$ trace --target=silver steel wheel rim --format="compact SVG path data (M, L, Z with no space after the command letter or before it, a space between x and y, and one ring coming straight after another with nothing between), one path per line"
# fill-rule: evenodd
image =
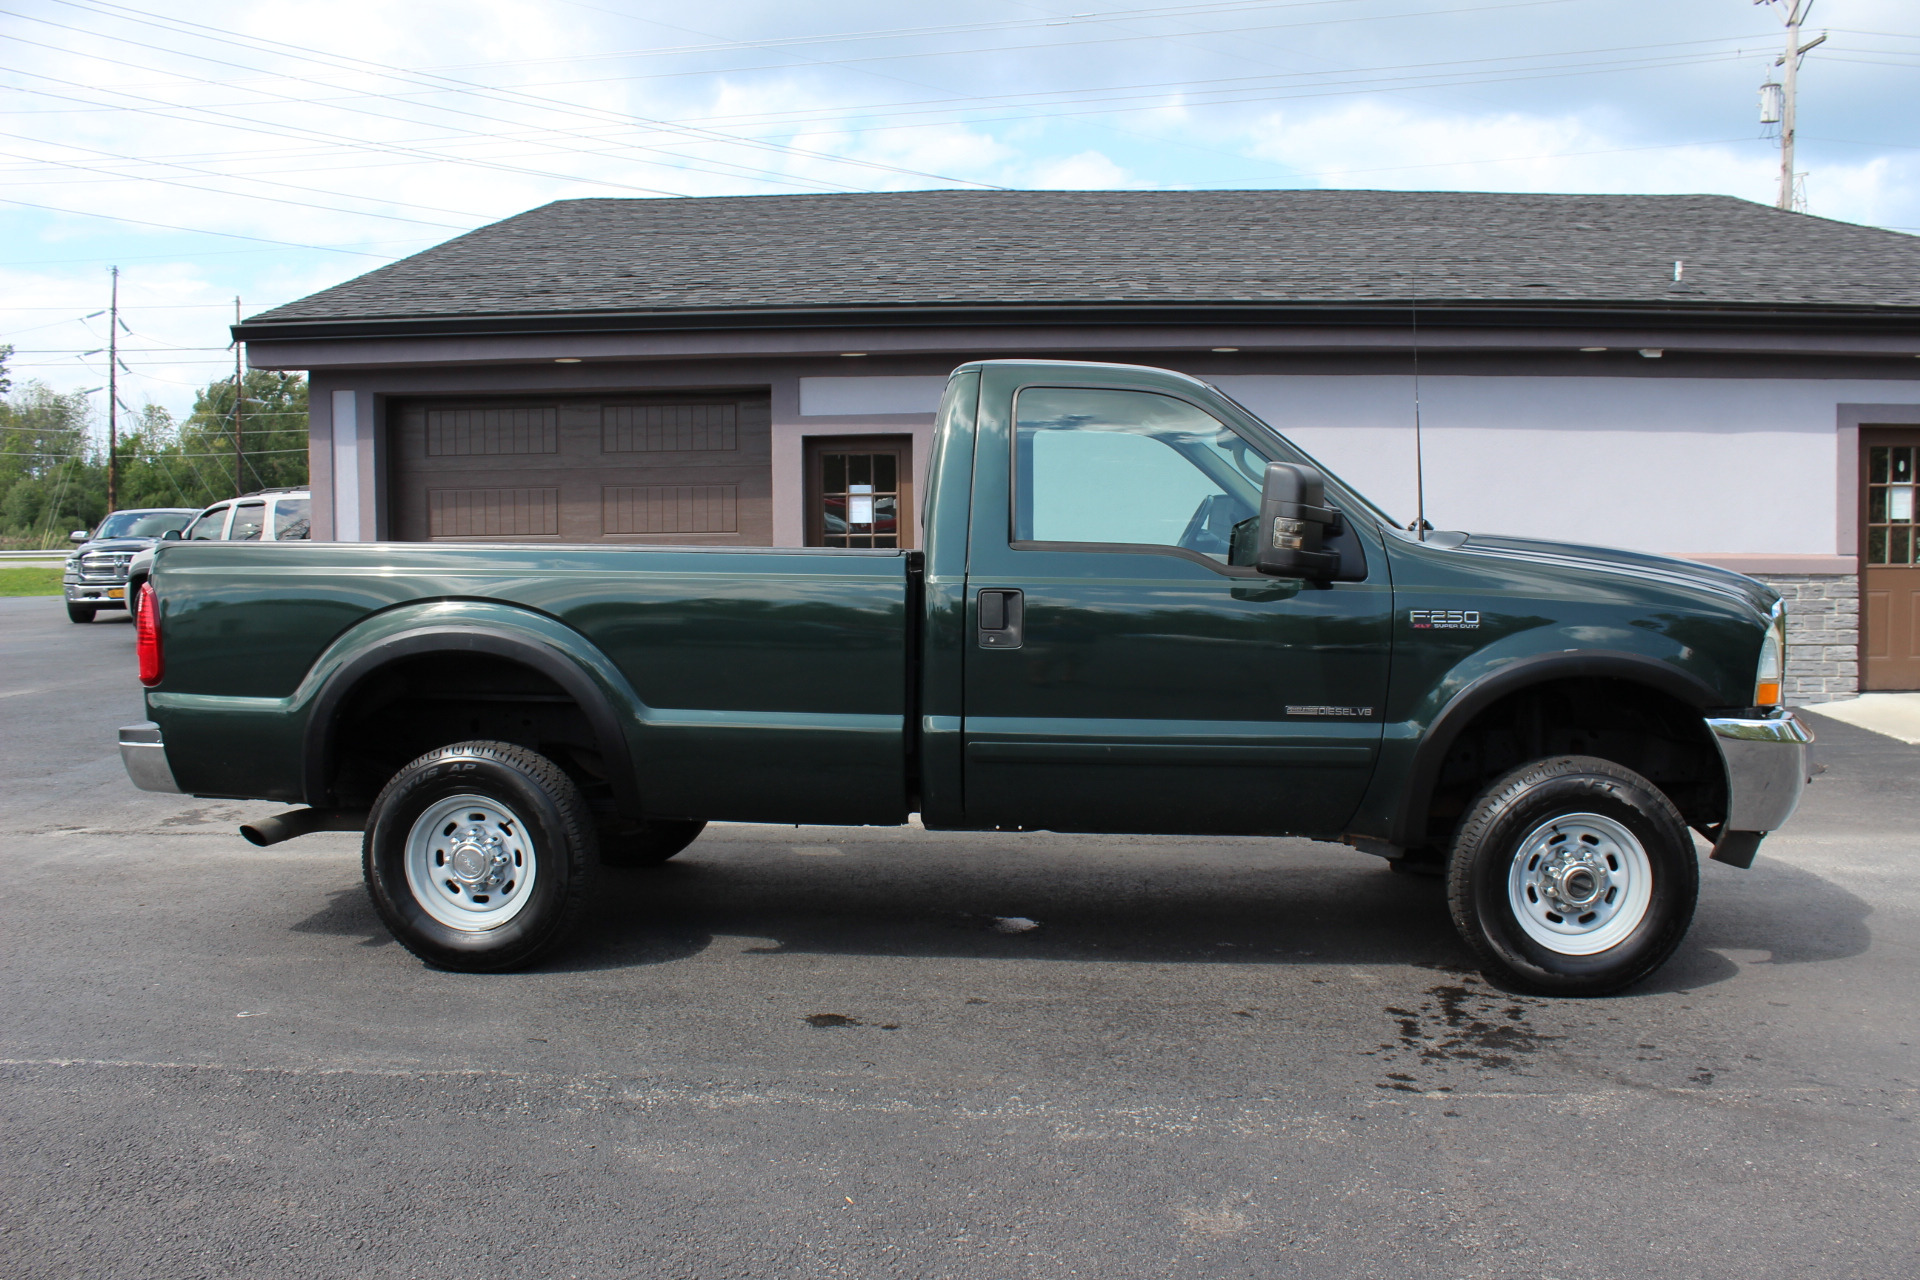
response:
M1510 905L1517 922L1530 939L1553 952L1574 956L1594 955L1622 943L1643 921L1651 903L1653 884L1652 864L1639 840L1621 823L1596 813L1563 814L1538 826L1521 841L1511 863L1508 884Z
M414 900L438 923L465 933L497 928L518 916L530 900L538 872L537 852L524 823L512 809L489 797L459 794L433 803L415 820L407 836L404 862L407 881Z

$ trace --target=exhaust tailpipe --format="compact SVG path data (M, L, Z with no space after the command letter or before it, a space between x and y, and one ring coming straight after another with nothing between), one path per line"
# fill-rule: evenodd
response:
M368 814L366 810L305 808L291 811L245 824L239 827L239 834L256 846L265 847L318 831L364 831Z

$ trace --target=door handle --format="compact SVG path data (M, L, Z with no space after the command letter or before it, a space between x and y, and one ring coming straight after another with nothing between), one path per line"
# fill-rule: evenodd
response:
M982 589L977 594L977 633L979 648L1021 648L1023 641L1024 602L1022 591L1015 589Z

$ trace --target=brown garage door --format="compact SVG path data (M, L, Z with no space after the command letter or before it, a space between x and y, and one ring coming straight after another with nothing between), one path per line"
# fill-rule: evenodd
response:
M771 545L770 407L766 395L681 395L592 399L499 399L402 402L389 415L390 537L401 540Z

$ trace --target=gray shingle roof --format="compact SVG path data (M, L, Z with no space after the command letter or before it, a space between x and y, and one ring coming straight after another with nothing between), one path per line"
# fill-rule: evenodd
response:
M1920 307L1920 237L1788 213L1730 197L1227 190L1223 191L962 191L664 199L583 199L556 202L491 225L249 320L248 328L294 322L817 308L1245 304L1379 304L1409 299L1443 303L1884 308ZM1686 263L1682 286L1671 280L1676 258Z

